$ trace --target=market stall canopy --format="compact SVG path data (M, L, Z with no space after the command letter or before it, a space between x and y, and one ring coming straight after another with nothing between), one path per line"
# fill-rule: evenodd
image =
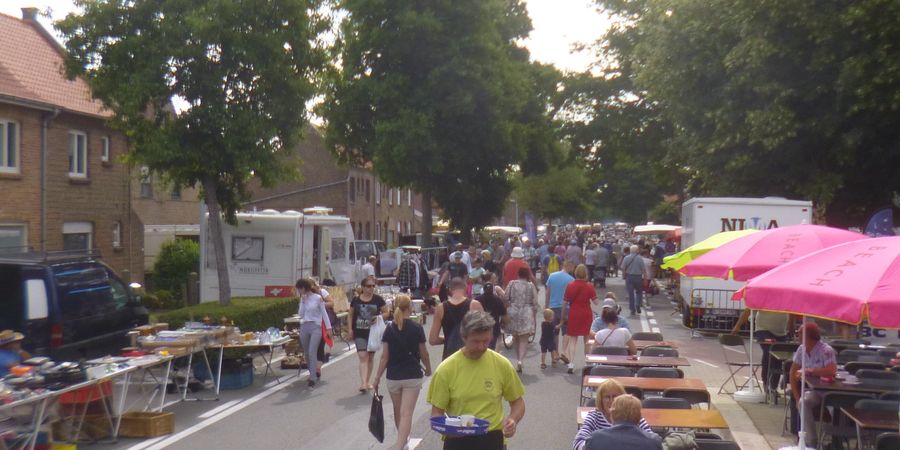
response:
M509 235L519 235L523 233L523 229L519 227L509 226L489 226L482 229L489 233L495 233Z
M677 253L664 258L663 269L670 269L679 270L687 264L704 254L710 251L736 239L760 231L753 229L748 229L744 230L730 231L718 233Z
M740 237L711 250L684 266L680 271L689 277L710 277L726 279L731 278L738 281L745 281L805 255L839 244L869 238L862 234L841 229L817 225L802 224L766 230Z
M680 234L682 227L673 225L647 223L649 224L635 226L633 232L634 234L643 235L676 234Z
M856 324L867 318L871 327L900 329L900 237L880 237L853 241L830 247L794 260L750 280L745 288L735 294L735 298L743 298L749 308L806 315Z

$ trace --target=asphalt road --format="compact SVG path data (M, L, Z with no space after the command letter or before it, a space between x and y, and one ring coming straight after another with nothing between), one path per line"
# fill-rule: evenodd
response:
M248 449L388 449L395 439L390 398L385 396L386 441L380 445L366 429L372 396L358 393L357 357L339 344L334 352L336 357L324 368L322 381L314 388L307 388L305 373L279 384L258 377L253 386L238 391L224 391L219 402L176 402L166 409L176 414L176 429L174 434L152 440L120 439L118 443L93 445L86 448L143 450L148 449L196 449L203 448ZM574 408L578 405L580 385L579 371L569 376L563 366L541 370L539 348L536 341L529 349L522 378L526 388L526 414L515 437L508 442L511 449L569 449L576 430ZM713 338L693 337L681 324L678 315L670 316L672 309L664 294L650 299L651 307L639 318L629 318L633 331L661 331L666 339L678 342L680 353L691 361L692 365L685 368L685 377L701 378L714 394L727 375L722 350ZM725 438L734 438L746 449L770 448L743 410L727 396L714 396L713 400L731 426L733 433L726 432ZM413 423L411 449L441 449L440 437L429 429L430 405L425 403L426 384L419 399ZM612 278L608 289L616 292L625 312L627 308L622 281ZM432 361L440 361L440 348L430 347ZM575 365L580 369L584 362L580 356ZM511 351L503 350L507 356L514 356Z

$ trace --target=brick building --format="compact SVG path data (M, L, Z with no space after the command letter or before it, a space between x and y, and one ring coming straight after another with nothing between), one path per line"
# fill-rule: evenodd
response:
M0 14L0 94L0 190L3 194L0 207L0 251L99 249L104 260L119 272L127 270L139 278L143 271L140 253L143 238L139 219L131 211L129 169L119 161L127 146L125 136L105 126L110 113L90 97L88 85L82 79L68 80L62 75L63 53L58 43L35 19L36 9L25 8L22 19Z
M324 145L321 134L312 126L305 131L305 140L297 146L297 155L301 160L302 181L286 182L270 189L264 189L254 185L251 189L251 200L245 204L245 209L301 210L308 207L321 206L332 208L334 214L349 216L356 239L383 240L388 246L397 245L400 235L413 234L421 230L421 213L415 193L408 189L393 188L383 184L369 168L340 167L334 157Z
M191 239L199 242L200 201L198 188L176 189L157 174L153 174L145 167L133 168L131 182L131 202L133 210L143 225L143 258L145 271L150 272L156 262L161 246L165 241L173 239Z

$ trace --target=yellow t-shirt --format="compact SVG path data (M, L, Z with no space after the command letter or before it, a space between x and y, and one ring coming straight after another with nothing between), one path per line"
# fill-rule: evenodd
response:
M524 386L509 360L493 350L488 350L477 360L469 359L460 349L441 363L436 370L430 383L427 398L427 402L453 416L468 414L490 421L489 431L502 429L504 413L502 399L512 402L524 396Z

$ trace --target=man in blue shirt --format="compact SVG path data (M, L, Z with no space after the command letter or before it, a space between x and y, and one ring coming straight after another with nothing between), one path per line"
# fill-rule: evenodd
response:
M0 333L0 377L6 376L12 367L21 363L23 354L21 347L21 342L24 338L23 334L9 330L5 330Z
M546 283L546 295L544 309L548 308L554 311L554 326L558 327L561 319L563 302L563 297L567 287L574 279L572 274L574 271L574 265L570 262L565 262L562 270L555 272L548 277ZM558 333L553 337L558 349L559 347L559 336ZM561 330L565 335L565 329Z
M592 335L597 333L600 329L606 328L606 324L602 320L602 316L596 316L592 323L590 331ZM620 313L621 309L617 304L615 299L607 297L602 302L601 310L609 308L614 310L618 313ZM620 314L617 317L617 328L624 328L631 332L627 319Z

